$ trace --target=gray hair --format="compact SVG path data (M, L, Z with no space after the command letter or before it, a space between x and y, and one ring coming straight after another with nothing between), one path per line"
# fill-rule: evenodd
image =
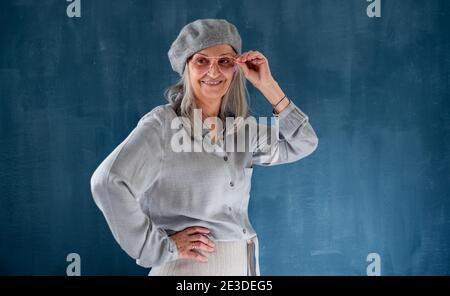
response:
M241 69L238 67L235 73L228 89L222 99L220 110L218 117L225 124L226 117L241 117L244 119L249 116L249 110L248 103L249 93L246 86L246 79ZM186 62L184 71L179 81L175 84L166 89L164 94L167 100L172 106L178 116L182 116L188 118L193 126L193 111L196 107L195 98L190 81L188 62Z

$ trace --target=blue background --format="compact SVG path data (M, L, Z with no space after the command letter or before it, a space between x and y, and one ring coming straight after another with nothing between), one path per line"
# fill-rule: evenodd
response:
M366 0L338 1L329 0L251 1L127 1L111 0L81 1L81 18L67 18L65 0L17 0L0 2L0 274L65 275L67 253L81 254L81 275L145 275L149 271L140 267L120 249L91 196L89 185L90 176L99 164L133 129L140 117L156 106L165 103L162 92L179 78L171 69L167 56L168 48L185 24L199 18L224 18L237 25L243 40L243 50L259 50L268 58L273 75L284 91L307 114L320 140L318 149L310 156L298 162L281 166L255 168L250 206L250 218L260 237L262 275L366 275L366 255L372 252L380 253L382 275L413 275L450 274L450 75L450 1L382 0L382 18L376 19L366 17ZM271 109L269 103L248 83L254 116L269 116Z

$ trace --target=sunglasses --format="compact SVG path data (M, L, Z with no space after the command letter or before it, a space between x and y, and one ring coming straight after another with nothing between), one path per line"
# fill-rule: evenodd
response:
M230 55L223 56L217 57L207 57L202 55L198 55L190 58L189 60L192 64L195 70L199 72L205 72L209 71L212 65L214 60L216 60L219 68L221 72L225 73L226 72L233 72L236 68L235 57Z

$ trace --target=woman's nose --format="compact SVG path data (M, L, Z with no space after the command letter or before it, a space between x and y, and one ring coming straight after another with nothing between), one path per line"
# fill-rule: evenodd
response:
M220 70L217 62L213 61L208 72L211 74L214 74L211 76L216 76L220 75Z

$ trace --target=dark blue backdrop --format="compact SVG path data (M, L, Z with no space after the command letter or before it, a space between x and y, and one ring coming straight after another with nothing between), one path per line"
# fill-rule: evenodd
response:
M261 272L266 275L366 275L367 254L375 252L380 255L383 275L450 274L450 100L450 1L382 0L382 18L369 18L366 14L367 1L363 0L341 1L326 0L242 1L131 1L111 0L81 1L81 18L67 18L65 0L1 1L0 8L0 235L0 274L65 274L67 253L80 253L82 275L147 274L115 242L102 215L93 202L89 186L90 176L103 158L128 135L140 117L156 106L165 103L162 92L179 77L170 67L166 52L183 25L198 18L224 18L237 25L242 37L244 50L259 50L268 57L273 75L285 92L308 114L320 140L318 149L309 157L297 163L274 167L255 167L249 216L261 239ZM270 115L271 106L249 83L251 105L257 117Z

